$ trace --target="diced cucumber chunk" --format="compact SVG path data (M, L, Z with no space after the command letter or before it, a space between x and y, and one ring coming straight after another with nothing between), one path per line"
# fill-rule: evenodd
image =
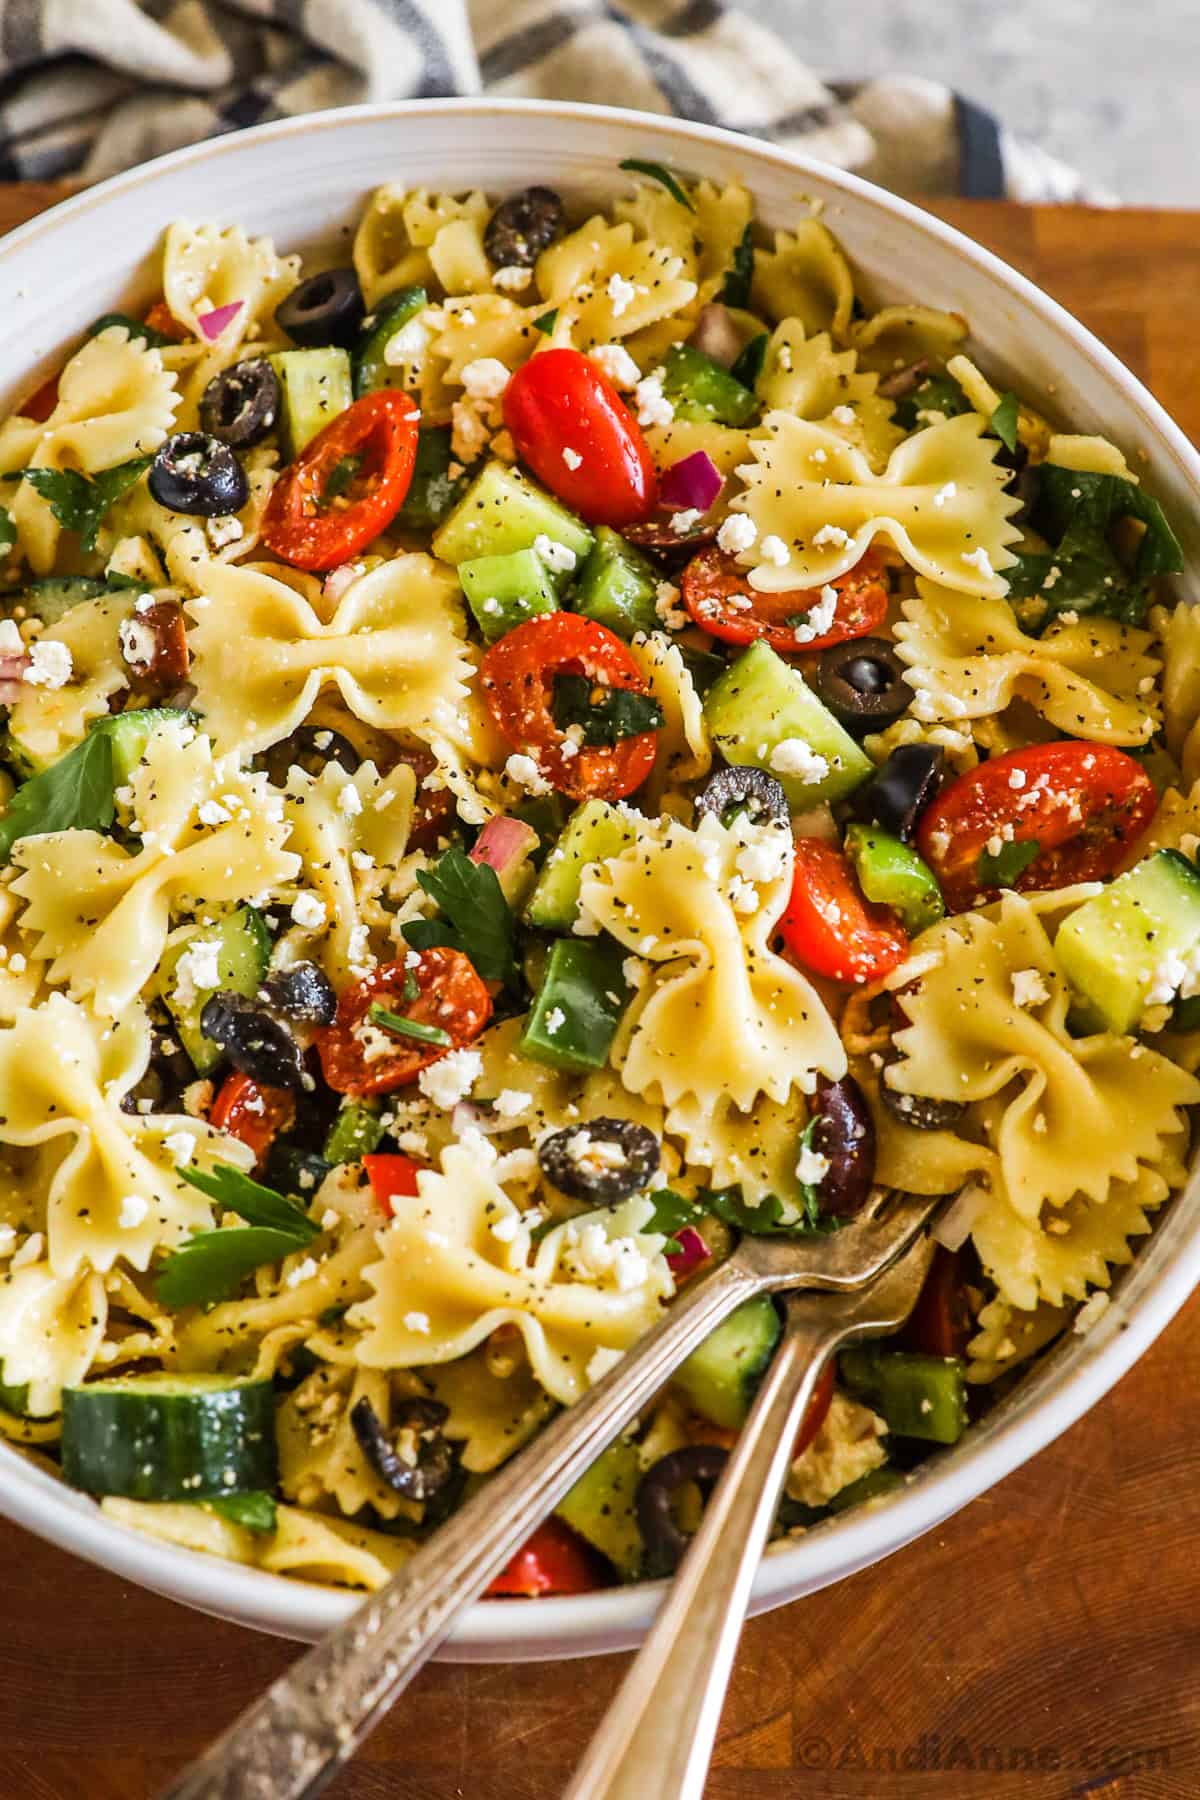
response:
M535 550L527 549L499 555L491 555L464 561L458 565L458 575L472 612L485 638L492 643L529 618L559 609L558 590L549 570Z
M55 625L73 608L84 601L97 598L109 592L109 588L103 580L84 577L51 577L30 582L14 599L24 610L26 616L39 619L47 626Z
M169 723L186 724L187 716L176 709L160 708L144 708L109 717L97 729L103 729L111 742L114 788L125 785L143 758L152 733L161 725Z
M842 799L871 775L875 766L806 684L799 671L789 666L762 639L749 646L712 686L704 699L705 718L727 763L762 767L779 778L792 809L804 812L819 803ZM826 760L829 772L814 781L786 771L786 752L775 758L781 746L794 739Z
M562 797L556 793L531 797L512 809L512 815L531 826L538 836L538 844L530 851L530 861L535 870L540 870L563 831L565 820L565 809Z
M180 1039L199 1074L204 1075L217 1065L222 1055L220 1046L204 1035L199 1025L204 1006L215 989L194 989L188 982L179 987L174 977L181 956L201 939L217 941L218 988L249 996L255 994L267 971L272 945L271 937L263 917L256 909L247 905L227 917L214 927L195 926L168 948L159 966L159 988L164 1003L173 1016Z
M874 1345L856 1345L842 1352L838 1364L844 1384L881 1414L892 1434L945 1444L955 1444L968 1424L964 1365L960 1359L900 1350L886 1350Z
M544 863L525 911L526 923L541 930L569 932L578 916L582 872L590 864L616 857L637 840L633 821L615 806L601 800L590 800L577 807Z
M327 1136L322 1153L323 1161L331 1166L357 1161L377 1148L384 1135L384 1129L378 1109L366 1103L350 1101L344 1104Z
M294 460L311 440L333 419L349 407L354 399L349 352L336 346L275 352L269 358L279 379L282 397L281 425L284 451L288 460Z
M451 476L450 467L455 460L452 449L452 433L450 427L431 427L419 430L413 473L404 503L396 517L397 525L416 531L432 531L446 518L467 486L469 478L462 470Z
M62 1470L67 1483L91 1493L114 1495L151 1502L193 1500L247 1490L273 1490L278 1478L272 1383L214 1374L182 1375L155 1373L100 1381L63 1389Z
M434 554L443 561L454 565L485 556L496 556L531 548L541 534L572 551L578 564L589 554L594 540L592 531L576 516L514 468L494 459L485 465L437 531L431 543Z
M829 1514L836 1515L850 1510L854 1507L898 1491L905 1486L905 1477L901 1470L886 1463L868 1471L845 1486L827 1502L826 1509Z
M676 417L682 420L713 421L732 427L744 426L757 414L759 407L757 396L722 365L691 345L675 345L669 352L663 364L662 388L674 406Z
M597 1458L556 1507L557 1516L610 1560L623 1578L633 1580L639 1575L644 1551L635 1511L636 1492L642 1473L637 1448L629 1439L618 1439Z
M695 1349L672 1376L672 1383L704 1417L722 1428L739 1429L748 1415L755 1393L781 1335L780 1318L769 1296L762 1294L744 1302Z
M395 290L380 301L363 326L353 360L353 389L355 398L374 391L397 386L397 370L386 361L386 348L391 339L428 305L428 296L424 286L414 285Z
M638 633L649 633L657 628L656 593L660 577L645 556L611 527L601 526L597 528L595 544L580 573L573 602L573 610L598 622L627 640Z
M553 945L547 959L545 974L517 1049L528 1058L568 1071L583 1072L604 1067L630 992L622 972L623 955L618 946L560 938Z
M1068 916L1054 940L1057 960L1075 990L1110 1030L1121 1033L1132 1031L1140 1020L1161 964L1168 973L1171 960L1200 949L1200 870L1177 851L1160 850L1118 878Z
M899 838L875 826L854 823L845 833L844 848L855 869L860 888L868 900L891 907L898 915L909 934L914 937L944 917L945 907L940 888L932 872L919 855Z
M0 1379L0 1410L19 1418L29 1417L29 1383L12 1385Z

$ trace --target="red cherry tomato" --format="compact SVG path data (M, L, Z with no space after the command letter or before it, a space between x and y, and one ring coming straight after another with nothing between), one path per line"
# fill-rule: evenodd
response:
M289 1090L261 1084L246 1074L235 1072L224 1081L210 1108L209 1121L214 1127L225 1131L245 1144L254 1152L257 1164L261 1165L276 1137L291 1126L296 1116L295 1099Z
M362 551L392 521L407 495L416 453L418 409L410 397L400 391L384 389L362 396L317 434L274 486L264 515L261 536L265 545L287 563L312 571L328 570ZM324 493L334 468L350 455L362 460L347 492L327 504Z
M185 341L189 335L187 327L172 313L165 300L161 298L150 307L145 316L144 323L151 329L177 342Z
M800 1456L814 1440L828 1414L834 1393L835 1375L834 1359L830 1358L823 1367L807 1408L793 1447L793 1459Z
M447 834L454 815L454 798L448 787L426 788L422 783L436 769L436 758L425 749L404 747L396 750L397 760L405 763L413 769L417 784L408 841L410 849L428 850L435 847L439 839Z
M417 1178L422 1166L406 1156L398 1153L372 1153L364 1156L362 1160L371 1184L373 1195L383 1209L390 1213L394 1211L393 1200L399 1197L415 1197L419 1191Z
M936 874L949 910L963 911L982 898L994 898L1004 885L1022 891L1057 889L1078 881L1107 878L1123 862L1128 846L1145 831L1156 808L1156 793L1149 776L1133 758L1109 746L1077 742L1053 742L999 755L956 779L923 814L918 833L919 852ZM979 860L993 840L1001 856L1012 845L1037 845L1037 854L1003 883L981 879Z
M902 1335L903 1341L909 1347L930 1355L948 1357L963 1355L971 1331L971 1320L962 1272L960 1253L939 1244L916 1304Z
M504 420L520 456L541 482L568 506L590 522L618 528L647 517L654 507L657 483L653 460L638 425L608 377L587 357L573 348L555 348L534 355L511 376L503 397Z
M864 983L878 979L900 963L908 952L908 937L893 911L866 901L860 893L845 857L834 847L814 838L797 840L793 884L788 906L779 922L780 933L795 959L816 973L845 982Z
M45 422L53 412L58 402L59 394L59 374L57 372L41 384L29 398L18 408L19 416L31 419L39 423Z
M615 688L644 694L648 690L640 668L625 644L608 628L574 613L554 612L528 619L493 644L481 659L480 684L490 711L501 734L517 751L532 757L542 777L571 798L615 801L636 790L652 769L657 749L657 731L647 730L610 745L582 747L574 755L562 753L571 742L551 714L554 678L571 674L587 676L597 688Z
M486 1590L489 1597L530 1597L586 1593L606 1585L597 1557L587 1544L558 1519L552 1517L543 1523Z
M387 1093L415 1080L421 1071L454 1048L459 1048L476 1038L492 1014L491 996L466 955L456 949L439 946L420 952L420 960L409 967L407 960L382 966L340 995L336 1018L331 1025L319 1028L314 1038L327 1084L334 1090L358 1098ZM451 1045L432 1044L417 1037L394 1036L395 1049L369 1060L360 1034L367 1035L369 1009L376 1005L423 1026L437 1027L451 1036ZM409 998L413 983L418 992Z
M873 632L885 618L889 599L881 558L870 553L852 569L832 583L839 597L831 626L820 635L804 641L797 634L811 608L820 603L820 590L759 591L748 585L748 571L715 546L695 557L682 572L680 595L694 623L721 641L741 645L761 638L780 654L819 651Z

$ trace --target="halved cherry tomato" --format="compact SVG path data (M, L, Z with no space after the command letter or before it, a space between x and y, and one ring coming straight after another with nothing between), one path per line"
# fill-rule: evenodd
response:
M184 615L178 601L161 601L134 612L132 623L149 634L144 643L136 630L132 636L129 651L122 639L122 655L137 680L165 688L177 687L188 679L190 660Z
M328 570L363 550L392 521L407 495L416 452L419 411L412 399L401 391L386 389L364 395L321 430L274 486L263 520L262 541L287 563L312 571ZM335 467L349 456L361 458L350 488L329 505L325 504L326 486Z
M827 631L806 641L798 634L810 609L820 602L821 590L758 591L748 584L748 571L715 546L701 553L683 570L680 592L686 609L696 624L719 640L740 645L762 638L780 654L819 651L873 632L886 616L889 598L881 558L871 553L831 584L839 595L833 621Z
M1081 881L1107 878L1122 863L1128 845L1145 831L1158 803L1150 777L1133 758L1112 747L1073 741L1038 745L997 756L958 778L939 795L923 815L918 832L918 850L937 876L948 909L958 912L1000 892L1002 884L1023 891L1056 889ZM1002 855L1009 845L1037 845L1037 855L1004 883L983 881L979 871L980 857L990 846Z
M296 1116L295 1099L289 1090L262 1084L242 1072L235 1072L224 1081L210 1108L209 1121L216 1128L225 1131L245 1144L254 1152L257 1164L261 1165L276 1137L291 1126Z
M467 956L458 950L440 946L424 950L410 968L407 960L382 966L341 994L334 1023L318 1029L314 1038L327 1084L336 1091L360 1098L389 1092L415 1080L421 1071L453 1049L461 1048L478 1036L492 1014L492 997ZM421 1025L436 1027L448 1033L452 1041L448 1047L396 1034L395 1048L369 1060L359 1033L370 1024L369 1009L376 1005ZM405 998L413 982L418 990L416 998Z
M800 838L796 844L793 884L788 905L778 924L788 950L802 964L815 972L844 982L862 983L877 980L899 964L908 952L908 936L890 908L866 902L858 888L846 858L835 847L813 838Z
M517 751L532 757L542 777L570 798L615 801L633 792L650 773L657 751L657 731L648 729L611 745L583 747L564 755L564 747L576 748L552 716L553 684L557 675L585 675L598 688L613 688L645 694L648 690L640 668L626 645L609 629L580 615L560 611L536 616L507 633L487 650L480 665L480 684L493 719L502 735Z
M555 496L590 522L619 528L646 517L654 507L657 481L652 457L639 427L613 384L587 356L572 348L553 348L533 356L512 375L503 395L504 420L522 460Z
M962 1272L960 1253L938 1245L919 1297L902 1335L904 1344L926 1354L945 1357L962 1356L972 1327Z
M177 342L185 341L189 334L187 327L172 313L164 298L160 298L150 307L145 316L144 323L151 329Z
M362 1160L370 1181L374 1197L383 1209L390 1213L394 1211L392 1203L396 1197L415 1197L419 1191L417 1177L423 1165L402 1154L394 1153L372 1153L364 1156Z
M405 763L413 769L417 784L408 841L410 848L429 850L447 833L454 814L454 796L447 787L427 788L422 783L436 769L436 758L426 749L403 747L396 751L397 760Z
M552 1517L543 1523L485 1591L489 1597L534 1597L557 1594L576 1594L592 1591L605 1585L597 1557L587 1544L558 1519Z
M60 373L56 372L42 383L39 387L18 409L19 416L31 419L39 423L45 422L53 412L58 402Z
M800 1456L815 1439L830 1409L834 1392L835 1378L835 1362L831 1356L822 1369L807 1408L793 1447L793 1459Z

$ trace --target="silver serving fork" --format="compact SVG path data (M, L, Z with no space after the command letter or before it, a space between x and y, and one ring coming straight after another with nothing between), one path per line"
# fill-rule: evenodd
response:
M843 1343L893 1332L907 1319L918 1297L933 1255L933 1239L923 1235L870 1287L831 1298L802 1293L787 1296L785 1334L660 1612L591 1742L562 1800L700 1800L754 1576L771 1529L799 1428L824 1363Z
M908 1245L940 1201L912 1196L877 1195L863 1212L834 1234L794 1239L744 1236L733 1256L693 1282L605 1377L555 1419L425 1543L406 1566L282 1676L164 1793L163 1800L302 1800L319 1793L446 1637L458 1613L477 1597L606 1445L626 1427L691 1351L734 1309L754 1294L792 1289L841 1294L869 1285Z

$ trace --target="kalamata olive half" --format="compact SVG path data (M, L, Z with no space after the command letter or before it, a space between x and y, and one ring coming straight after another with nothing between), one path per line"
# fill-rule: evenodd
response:
M168 437L155 455L148 477L149 492L157 502L170 511L191 516L220 517L238 513L246 503L250 492L246 475L232 449L216 437L203 432L181 432Z
M149 1102L149 1111L179 1111L183 1091L195 1078L195 1069L173 1026L157 1019L152 1022L150 1059L140 1081L121 1098L121 1110L129 1114L144 1110L142 1103Z
M261 990L262 996L272 1009L300 1022L323 1025L332 1023L337 1011L337 997L334 988L322 969L312 962L303 961L269 975Z
M787 798L780 782L766 771L754 766L733 765L717 769L694 800L697 814L712 814L728 825L735 813L744 812L756 825L774 821L790 826L790 816Z
M355 342L365 316L365 305L356 273L352 268L344 267L318 273L303 281L275 311L275 321L297 345L308 348L333 345L348 348Z
M562 1129L544 1138L538 1147L538 1159L545 1176L566 1195L598 1205L614 1205L646 1187L658 1170L661 1152L659 1140L648 1128L628 1120L600 1117L579 1125Z
M236 448L244 448L258 443L273 429L279 418L281 398L279 381L269 361L264 357L245 360L222 371L207 384L199 404L200 425L205 432Z
M878 1088L880 1100L886 1111L902 1124L923 1131L943 1130L953 1127L960 1119L965 1111L965 1103L955 1100L944 1100L899 1092L887 1083L885 1076L881 1074Z
M853 794L848 808L852 816L866 823L876 825L907 842L913 837L921 816L935 797L942 783L945 757L941 747L923 744L899 745L876 770L872 778Z
M361 765L361 759L354 747L343 735L331 729L304 725L251 760L251 768L257 772L265 772L273 786L286 787L291 767L298 766L311 776L318 777L330 762L336 762L350 774L354 774Z
M386 1429L370 1401L364 1396L356 1402L350 1413L351 1425L362 1452L388 1486L410 1501L424 1504L444 1487L454 1473L455 1453L441 1432L449 1410L439 1402L414 1396L402 1401L390 1429Z
M903 715L913 700L913 691L903 679L904 669L892 644L878 637L864 637L834 646L821 653L815 680L816 691L823 702L846 729L859 735L881 729Z
M639 1482L635 1500L637 1521L646 1551L646 1573L659 1578L674 1572L688 1547L690 1536L681 1529L675 1517L674 1503L681 1489L694 1482L708 1493L720 1478L728 1458L728 1451L716 1445L693 1445L670 1453L652 1465Z
M532 267L541 253L562 236L566 228L565 210L561 197L552 189L534 185L502 202L492 214L484 233L484 250L494 267Z
M811 1148L828 1162L828 1168L816 1185L821 1215L850 1218L865 1205L874 1182L876 1159L876 1137L873 1119L862 1090L851 1075L836 1081L819 1080L813 1098L813 1113L816 1123L811 1135Z
M203 1035L221 1045L234 1068L265 1085L293 1089L302 1086L303 1060L299 1044L285 1024L253 999L230 990L219 990L208 999L201 1014L200 1024Z

